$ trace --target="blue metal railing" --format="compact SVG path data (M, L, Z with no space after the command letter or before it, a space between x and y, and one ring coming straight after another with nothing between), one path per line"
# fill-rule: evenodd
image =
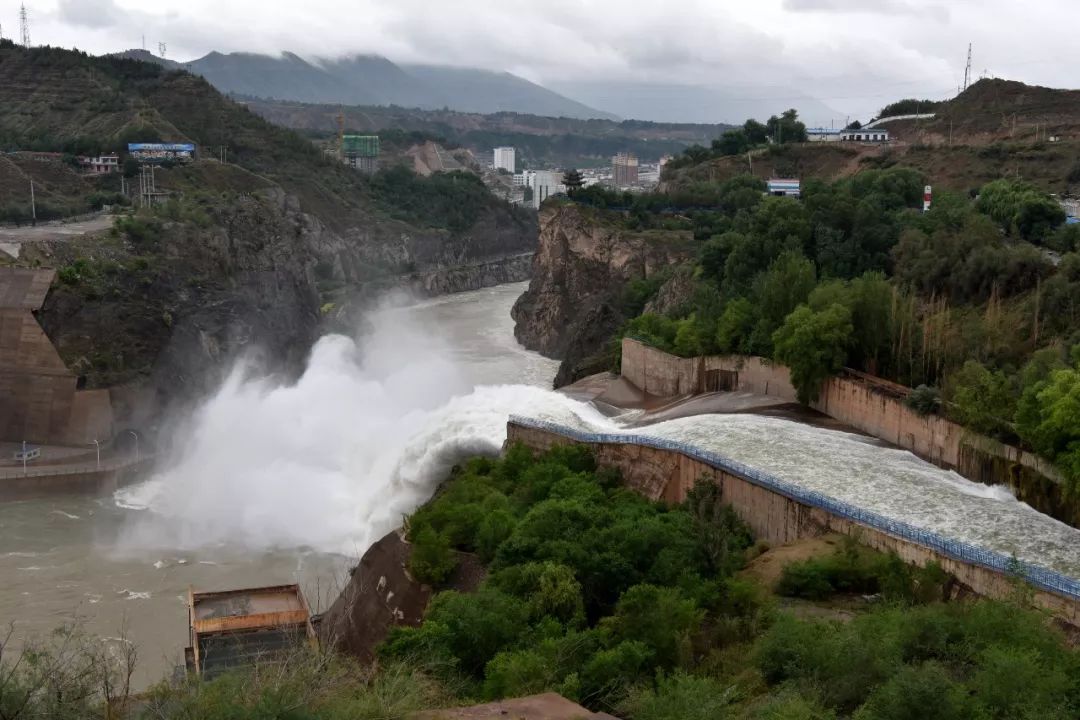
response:
M510 422L526 427L552 432L585 443L604 443L627 444L674 451L801 503L826 510L831 513L933 550L941 555L960 561L984 567L1011 576L1023 578L1036 587L1080 600L1080 581L1044 567L1031 564L997 552L945 537L936 533L895 520L791 483L713 452L704 450L682 442L644 435L588 432L537 419L511 415Z

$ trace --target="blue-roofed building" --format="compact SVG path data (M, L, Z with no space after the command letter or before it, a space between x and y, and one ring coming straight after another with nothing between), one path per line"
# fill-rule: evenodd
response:
M772 178L767 181L767 194L775 196L800 198L801 194L801 183L799 179L781 178Z

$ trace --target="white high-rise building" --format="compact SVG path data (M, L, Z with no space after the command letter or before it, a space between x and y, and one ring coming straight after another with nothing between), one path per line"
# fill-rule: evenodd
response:
M516 172L516 155L514 147L496 147L493 152L493 168L496 170L503 169L511 173Z

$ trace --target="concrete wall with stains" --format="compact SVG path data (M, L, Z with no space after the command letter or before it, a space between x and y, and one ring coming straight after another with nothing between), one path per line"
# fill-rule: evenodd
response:
M934 561L973 592L984 597L1001 599L1014 596L1015 580L995 570L957 560L924 546L799 502L779 493L675 451L620 443L590 443L599 467L619 469L626 485L652 499L675 504L683 501L695 483L703 478L720 486L722 500L730 505L759 539L778 545L831 532L854 536L862 543L877 550L894 553L907 563L922 567ZM507 443L520 442L535 450L542 451L556 445L582 444L575 440L552 431L528 427L510 422L507 429ZM1080 627L1080 601L1035 589L1033 603L1069 625Z
M921 416L904 403L908 388L849 372L825 381L819 400L812 407L856 429L911 451L927 460L962 473L973 469L977 458L967 462L965 458L972 448L979 455L1002 458L1007 463L1024 467L1060 483L1060 474L1045 460L1033 454L973 433L945 418L935 415ZM787 368L759 357L727 356L709 356L697 358L680 358L626 337L622 344L622 376L639 388L653 395L664 396L686 395L706 391L706 373L716 370L736 373L735 389L765 395L792 402L797 401ZM995 478L999 484L1009 484L1010 477Z

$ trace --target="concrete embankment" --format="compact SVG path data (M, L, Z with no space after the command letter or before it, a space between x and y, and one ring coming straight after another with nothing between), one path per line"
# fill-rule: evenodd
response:
M138 460L110 460L99 463L95 462L64 464L29 469L25 471L17 468L0 468L0 500L12 500L53 494L82 493L107 494L136 479L140 473L153 466L153 457L146 456Z
M1018 574L1027 578L1033 586L1031 602L1063 622L1080 628L1080 582L1045 569L1018 563L1000 554L963 543L851 506L709 453L650 438L625 435L595 435L516 417L508 423L507 443L520 442L539 452L561 444L589 444L600 466L619 469L627 486L650 498L674 504L683 501L692 485L703 479L721 486L723 502L730 504L758 538L776 546L830 532L853 536L865 545L881 551L894 553L906 562L923 567L933 561L977 595L992 598L1014 597Z
M977 434L939 415L920 415L905 404L908 388L850 371L825 381L819 400L810 407L850 427L909 451L928 461L954 471L971 480L990 485L1007 485L1019 499L1043 513L1080 528L1080 501L1068 495L1059 474L1050 464L1036 455ZM739 391L771 396L790 403L798 400L787 368L759 357L723 356L680 358L626 337L622 343L621 377L651 396L669 397L719 391Z

